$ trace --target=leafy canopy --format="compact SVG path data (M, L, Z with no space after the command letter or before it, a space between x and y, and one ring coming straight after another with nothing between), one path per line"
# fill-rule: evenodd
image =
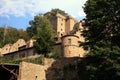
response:
M31 20L30 23L31 26L27 28L27 31L32 38L36 39L35 47L38 53L43 53L46 57L46 54L50 52L54 43L54 31L52 26L49 21L45 16L41 15L38 15L34 17L34 20Z
M86 14L85 25L86 26L84 32L83 30L83 35L86 39L86 41L84 44L85 47L88 47L89 51L88 55L86 55L85 60L84 60L80 62L84 64L83 65L78 67L83 68L78 70L80 71L78 72L83 71L83 74L80 73L81 78L82 78L85 80L119 80L120 78L120 42L119 44L120 38L120 5L119 0L88 0L85 4L84 10ZM81 65L80 63L79 65ZM85 77L82 77L83 76Z
M9 27L5 27L3 25L0 29L0 47L2 47L6 44L12 43L11 44L16 42L17 40L21 38L27 41L29 38L29 37L26 31L22 30L23 29L18 29L11 27L7 26Z
M62 10L55 8L57 9L53 9L49 12L53 15L57 15L55 14L60 13L62 15L67 16L69 14L65 13L66 12Z
M120 5L119 0L88 0L85 5L84 10L84 11L86 14L86 23L85 25L87 26L87 30L84 30L84 35L86 39L87 39L90 44L89 44L92 49L94 47L92 46L100 42L106 42L107 44L111 44L111 39L114 46L115 45L120 46L119 39L120 41L120 21L119 23L120 19Z
M119 80L120 78L120 48L115 46L114 45L112 52L110 48L100 48L96 46L95 49L96 50L91 51L86 57L85 59L81 60L79 64L78 65L79 69L78 70L79 75L81 80Z

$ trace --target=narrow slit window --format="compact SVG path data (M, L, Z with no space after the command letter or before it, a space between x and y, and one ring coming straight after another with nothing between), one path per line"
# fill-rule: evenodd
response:
M68 43L71 44L71 39L68 39Z

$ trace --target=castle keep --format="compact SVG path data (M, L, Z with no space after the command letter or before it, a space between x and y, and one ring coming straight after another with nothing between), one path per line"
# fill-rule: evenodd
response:
M53 28L54 28L56 32L56 37L55 35L56 41L60 41L61 43L61 48L62 46L61 51L62 49L61 53L62 52L61 54L65 57L83 57L85 52L83 48L81 47L80 46L80 42L84 42L85 41L83 36L81 36L81 32L83 29L82 24L84 23L83 21L79 22L74 18L73 17L68 15L66 16L64 16L59 13L58 13L55 15L53 15L49 12L45 14L50 21L53 26Z

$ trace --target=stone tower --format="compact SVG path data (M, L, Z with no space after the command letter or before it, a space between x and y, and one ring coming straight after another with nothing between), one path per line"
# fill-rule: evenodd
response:
M78 21L71 16L66 16L59 14L61 13L55 13L57 14L53 15L49 12L44 15L48 18L56 32L56 38L61 39L62 36L70 34L70 33L73 29L74 26Z
M66 19L65 21L66 17L58 13L56 14L57 22L57 27L56 25L57 31L57 37L61 38L64 34L65 36L65 23Z
M71 16L69 15L65 16L60 14L61 13L57 13L53 15L49 12L44 15L50 20L50 21L52 25L56 32L56 37L55 35L56 42L60 42L62 43L61 47L62 45L62 50L60 51L62 51L61 55L62 53L63 57L83 57L85 52L86 51L82 48L84 47L78 46L81 44L78 42L82 42L81 43L85 41L84 37L81 35L81 31L83 30L82 24L84 23L80 21L81 22L79 22Z
M71 57L83 57L84 55L83 56L84 51L82 47L81 49L79 46L79 42L77 41L79 41L79 37L74 35L66 35L62 37L62 46L63 52L62 56L64 57L68 57L66 58Z
M69 33L73 30L74 26L78 21L71 16L66 16L66 20L65 29L66 34L71 34Z

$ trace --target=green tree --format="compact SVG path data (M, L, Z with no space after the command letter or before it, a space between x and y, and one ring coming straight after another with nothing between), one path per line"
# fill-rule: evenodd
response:
M12 27L6 26L8 27L4 27L4 26L0 28L0 47L2 47L6 44L11 43L11 44L16 42L18 39L22 38L26 40L26 42L29 38L29 37L26 31L17 29Z
M31 26L27 28L27 30L29 34L32 38L36 39L35 47L38 53L41 53L45 55L46 57L47 53L51 52L52 47L54 43L54 38L55 34L54 36L54 31L52 26L49 21L46 17L41 15L38 15L34 17L34 20L31 20L30 23Z
M89 51L88 56L87 54L84 61L80 63L83 63L82 67L84 72L83 75L82 73L84 80L119 80L120 78L120 43L119 44L120 36L120 22L119 24L120 18L120 5L119 0L88 0L85 4L84 10L86 14L85 25L86 26L84 32L83 30L83 35L86 39L86 41L83 46L89 48ZM79 71L80 72L81 68ZM84 62L85 60L85 64Z
M24 39L26 41L27 41L31 38L30 37L26 31L21 29L18 30L19 34L19 38Z
M78 70L79 75L81 80L119 80L120 78L120 48L116 46L114 46L112 52L110 48L101 48L96 46L95 49L96 50L91 51L83 60L82 59L78 65L79 69Z
M88 0L85 5L84 10L86 14L86 25L85 23L87 29L85 30L84 31L84 35L88 42L89 46L91 49L95 47L92 45L100 44L98 43L102 42L100 43L105 42L110 45L109 46L110 48L111 44L112 41L112 45L115 45L120 46L119 39L120 41L120 22L119 24L120 18L120 5L119 0Z
M59 13L63 15L66 16L69 14L65 13L66 12L57 8L55 9L53 9L49 12L53 15L57 15L55 14Z
M3 47L4 37L4 28L0 28L0 47Z
M1 35L0 33L1 36L0 39L1 37L0 42L2 48L5 44L11 43L15 43L13 42L17 41L18 37L19 37L19 33L18 33L17 29L10 27L1 27L0 30Z

